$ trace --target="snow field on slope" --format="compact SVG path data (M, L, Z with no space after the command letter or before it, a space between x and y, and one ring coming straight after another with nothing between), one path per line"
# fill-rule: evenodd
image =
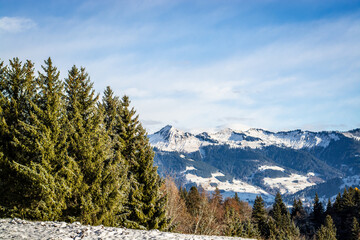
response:
M86 226L76 222L71 224L63 222L35 222L18 219L0 219L0 239L4 240L17 239L27 239L32 240L36 239L59 240L116 240L172 240L222 240L220 239L229 240L240 240L245 238L238 238L218 236L206 236L196 235L180 234L165 232L161 232L157 230L150 230L150 231L119 228L99 226Z
M196 185L201 186L207 191L215 191L216 187L220 190L227 192L236 192L243 195L242 200L253 200L257 195L261 195L270 196L267 192L258 187L249 184L240 180L234 179L233 178L232 182L227 181L223 182L216 178L219 177L224 176L224 174L220 172L212 173L210 178L205 178L189 173L185 174L186 180L189 182L195 183Z
M259 166L258 169L259 171L272 170L280 171L284 172L285 170L285 169L278 166L274 166L262 165L264 166Z
M296 174L292 174L288 177L273 178L269 178L267 177L263 179L265 185L266 185L273 189L279 189L279 190L281 194L290 193L295 193L306 188L307 187L311 186L316 185L316 184L310 181L309 177L313 176L313 173L309 173L307 176Z

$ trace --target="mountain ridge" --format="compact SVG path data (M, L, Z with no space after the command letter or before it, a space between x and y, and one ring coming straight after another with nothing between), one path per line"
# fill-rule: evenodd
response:
M298 130L274 132L261 129L250 129L246 131L239 131L228 128L215 132L204 132L196 134L182 131L168 125L148 137L155 152L154 163L159 166L159 174L164 176L170 173L185 187L189 187L193 185L202 186L209 191L213 191L217 186L225 196L230 196L236 192L246 200L251 202L258 193L269 201L273 201L273 195L278 191L287 196L301 193L305 199L306 188L313 189L317 186L326 186L326 182L336 178L343 178L360 175L360 128L344 132L336 131L325 131L315 132ZM338 185L339 189L345 186L349 182Z
M197 134L182 131L175 128L170 125L167 125L149 136L150 142L153 146L165 151L178 151L191 152L199 150L200 147L212 144L227 144L236 147L241 147L260 148L264 146L268 146L275 145L283 147L288 147L296 149L319 147L327 147L332 140L338 141L340 137L354 138L352 139L360 140L360 129L356 129L344 132L336 131L323 131L317 132L298 130L273 132L257 128L251 128L245 131L234 130L229 128L226 128L214 133L204 132ZM182 141L186 140L187 145ZM165 142L170 139L167 143Z

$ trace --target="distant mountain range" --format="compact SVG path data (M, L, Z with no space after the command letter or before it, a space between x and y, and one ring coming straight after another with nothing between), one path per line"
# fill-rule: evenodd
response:
M217 186L225 197L230 196L237 192L241 199L252 202L256 195L261 195L269 203L273 202L275 192L280 191L289 202L295 197L300 197L306 202L312 200L316 191L324 201L334 196L346 186L359 186L360 180L360 128L346 132L330 131L314 132L297 130L284 132L272 132L260 129L251 129L247 131L239 131L227 129L214 133L204 132L200 134L194 134L178 130L171 126L166 126L159 131L149 136L150 142L154 148L155 154L154 160L161 176L169 175L175 178L179 185L187 187L194 185L202 186L205 190L213 191Z

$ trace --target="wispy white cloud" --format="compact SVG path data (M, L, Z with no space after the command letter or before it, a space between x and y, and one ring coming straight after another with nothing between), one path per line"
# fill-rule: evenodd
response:
M0 18L0 31L2 31L14 33L21 32L32 28L36 26L36 23L32 20L27 18L9 17L4 17Z
M352 126L350 122L338 117L342 123L334 124L334 112L360 117L355 111L360 112L356 90L360 90L360 21L357 16L312 21L288 24L268 25L253 29L230 29L219 34L212 27L224 19L227 11L219 10L201 13L201 18L179 18L163 21L162 15L170 8L168 2L160 0L151 5L141 1L135 1L112 9L109 14L118 15L122 17L113 23L103 20L107 17L99 9L99 15L86 19L62 19L61 23L50 21L34 34L29 34L20 39L13 36L5 36L0 39L2 57L6 59L15 56L33 59L39 66L48 56L52 57L64 76L72 64L83 65L88 70L97 90L101 91L109 84L118 95L128 94L149 131L155 131L165 123L173 124L181 129L212 128L217 126L260 127L272 130L282 130L307 126L315 127ZM98 1L89 1L82 8L92 8ZM3 26L4 18L0 18L0 30L5 31ZM22 23L16 28L25 30L27 25ZM225 46L233 44L234 48L227 51ZM237 42L256 43L247 45L236 44ZM29 26L36 26L30 19Z

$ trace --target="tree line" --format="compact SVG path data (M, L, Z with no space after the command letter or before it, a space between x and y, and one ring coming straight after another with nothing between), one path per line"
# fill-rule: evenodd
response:
M345 189L343 193L338 195L333 203L329 200L325 208L316 193L312 206L304 207L301 199L294 199L293 205L289 208L284 204L280 192L276 194L274 203L270 206L266 206L264 201L261 196L257 196L252 207L246 202L241 200L236 193L234 197L223 199L219 189L216 188L212 195L200 187L192 186L188 192L185 188L178 189L175 184L173 179L167 178L163 187L168 196L166 208L167 210L166 214L171 221L169 223L173 230L181 233L229 236L260 239L287 240L309 239L316 240L360 240L360 228L359 224L360 214L360 191L356 188Z
M17 217L36 220L79 221L84 224L116 226L145 229L165 229L168 222L165 212L166 197L160 191L162 181L157 173L157 168L153 166L153 152L144 129L139 121L134 109L130 107L130 99L126 96L119 98L108 86L100 100L85 69L72 66L64 80L60 79L60 74L49 57L36 75L32 61L21 62L18 58L14 58L6 65L0 61L0 217Z

